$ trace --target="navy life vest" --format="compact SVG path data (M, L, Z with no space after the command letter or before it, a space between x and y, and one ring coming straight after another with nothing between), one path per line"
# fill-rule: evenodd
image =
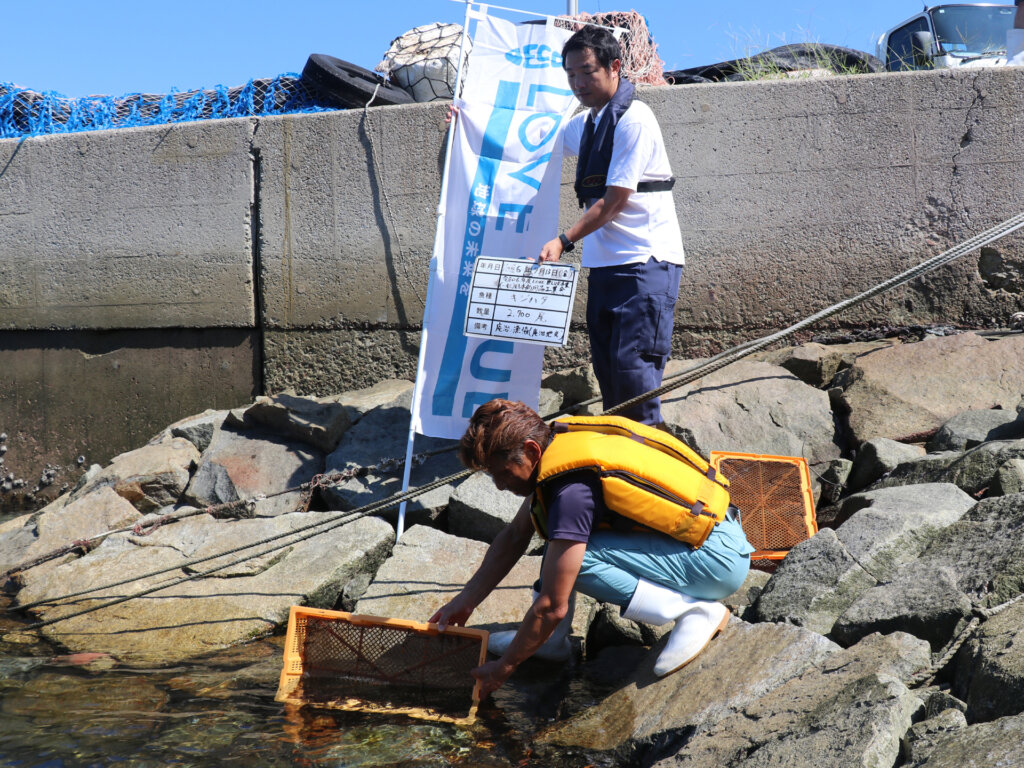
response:
M619 120L632 104L635 92L635 86L624 77L620 76L618 88L606 108L599 124L591 132L585 128L581 140L574 188L581 208L585 206L586 201L598 199L604 196L607 186L606 182L613 150L614 132ZM676 182L673 177L666 180L639 182L636 192L670 191ZM593 119L588 115L586 122L591 125Z

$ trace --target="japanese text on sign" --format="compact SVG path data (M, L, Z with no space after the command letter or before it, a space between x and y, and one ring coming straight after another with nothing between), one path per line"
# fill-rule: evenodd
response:
M473 270L465 328L466 336L504 339L551 346L566 346L577 284L578 273L574 265L550 262L539 264L532 261L481 256L476 259Z

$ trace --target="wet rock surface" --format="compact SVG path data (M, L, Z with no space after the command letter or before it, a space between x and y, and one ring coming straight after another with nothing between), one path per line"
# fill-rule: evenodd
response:
M1021 336L989 340L968 333L912 343L808 344L730 366L664 398L667 426L698 449L803 456L820 475L829 526L795 547L774 570L753 571L743 587L724 601L735 614L727 628L692 664L663 679L650 672L668 630L625 621L619 607L578 599L572 635L575 660L559 666L528 661L481 710L484 720L507 723L537 765L742 766L892 765L1017 764L1024 703L1024 607L1024 521L1024 439L1017 434L1024 383L1018 373ZM147 445L88 471L45 509L0 521L0 571L12 570L4 585L26 620L62 619L32 634L5 634L0 645L0 689L25 691L3 699L14 723L32 717L32 697L53 685L40 643L51 646L50 656L160 668L251 645L252 638L281 634L293 603L423 621L459 590L521 502L481 475L449 479L461 469L448 442L418 437L412 487L438 480L438 487L409 504L403 535L395 542L396 510L363 515L364 504L386 499L400 488L412 385L395 381L317 400L286 392L231 411L209 411L171 425ZM159 711L180 689L215 699L251 689L272 697L280 656L272 655L208 678L182 676L156 690L124 690L119 697ZM534 546L469 622L492 631L514 628L527 610L542 558ZM549 374L547 404L579 402L594 392L588 371ZM125 743L148 740L159 750L188 734L148 720L125 725ZM237 722L211 719L207 745L237 743ZM91 536L93 544L28 568L31 559ZM315 741L320 716L303 714L294 729ZM939 656L966 631L955 659L938 669ZM314 490L308 483L326 471L345 477ZM336 736L342 719L331 714L321 723ZM97 590L61 601L69 592Z

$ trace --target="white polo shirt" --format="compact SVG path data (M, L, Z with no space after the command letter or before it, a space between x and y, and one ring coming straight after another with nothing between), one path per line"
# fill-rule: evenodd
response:
M1024 65L1024 29L1012 28L1007 31L1007 65L1020 66Z
M659 124L650 108L644 103L634 100L615 128L612 156L607 177L607 185L633 189L623 209L616 217L583 239L582 265L587 268L643 263L653 256L656 260L684 264L685 255L671 191L639 193L635 191L640 181L666 181L672 174ZM563 134L564 149L567 154L578 155L588 110L572 116ZM599 124L607 105L595 117L595 125Z

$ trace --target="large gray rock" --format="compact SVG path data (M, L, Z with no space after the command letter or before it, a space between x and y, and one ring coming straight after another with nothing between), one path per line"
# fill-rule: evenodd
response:
M1024 752L1021 748L1021 735L1024 731L1024 714L984 723L979 723L960 729L955 729L935 740L924 759L906 763L907 768L996 768L1022 768L1024 764Z
M344 406L336 402L321 402L313 399L298 396L292 391L286 391L269 397L261 396L245 411L245 419L262 425L287 438L292 438L308 444L326 454L334 450L345 431L351 426L353 419Z
M660 679L653 675L653 666L662 645L655 646L623 685L611 695L570 718L541 732L535 739L540 744L577 747L589 750L622 750L637 742L651 741L664 732L691 728L706 729L825 659L839 649L834 644L812 632L778 624L749 624L734 618L726 629L691 663L678 672Z
M905 758L907 762L922 762L935 750L938 741L945 736L959 731L967 727L967 719L961 710L950 708L942 711L938 714L912 726L904 738L904 746Z
M1000 468L1010 461L1024 457L1024 440L983 443L960 454L948 452L928 455L919 460L900 464L876 484L876 488L925 483L953 483L971 495L986 493L998 487Z
M960 589L953 569L933 563L915 563L892 582L879 584L865 591L837 618L829 636L845 645L850 645L871 633L901 631L906 632L929 642L934 650L938 651L971 612L972 602Z
M889 487L901 485L910 485L944 481L948 468L964 456L962 452L946 451L909 457L901 461L875 480L875 487ZM881 440L886 438L877 438Z
M461 483L452 495L449 505L448 529L451 534L461 537L474 539L486 542L492 542L497 534L510 523L524 503L524 499L510 492L498 490L489 475L484 472L477 472Z
M856 600L857 596L877 583L873 576L856 562L839 539L836 530L825 528L809 539L796 545L788 554L759 595L752 609L752 615L756 620L785 622L806 628L824 635L831 631L836 619Z
M397 398L368 412L344 434L336 450L326 458L326 472L354 472L369 469L368 473L348 478L324 490L323 495L332 507L344 510L350 510L383 500L401 491L404 459L406 451L412 392L407 390ZM410 488L416 488L464 470L454 450L445 450L414 464L410 479ZM447 505L453 489L452 484L445 484L407 503L408 525L427 522ZM418 455L454 447L455 441L416 436L414 451ZM380 513L388 519L393 521L397 516L397 507Z
M457 595L479 566L487 549L487 544L450 535L430 527L417 525L409 529L398 541L391 556L378 571L373 581L356 605L359 612L372 615L425 621L437 610ZM520 559L506 578L475 610L467 625L493 631L517 628L532 603L532 587L540 572L541 557L528 555ZM585 637L594 608L594 601L578 594L572 632L578 639Z
M191 441L178 437L173 437L168 441L149 445L117 456L88 482L72 494L72 499L79 499L102 487L110 487L142 512L151 512L178 501L189 482L192 469L201 456Z
M356 422L369 411L392 402L406 394L411 399L411 393L414 387L413 382L402 379L388 379L376 383L371 386L364 388L318 398L318 402L326 404L340 404L346 411L352 423Z
M783 368L763 362L742 360L668 394L663 399L661 408L662 416L671 432L705 455L715 450L805 457L811 465L839 457L840 450L835 441L835 427L827 394L802 382ZM666 368L665 379L688 367L690 362L670 361Z
M992 495L1007 495L1024 492L1024 459L1013 458L1001 465L997 471L995 483L990 489Z
M990 720L1005 716L1024 713L1024 601L1019 601L1000 613L983 622L969 641L963 646L956 659L957 670L954 685L954 692L967 703L967 716L973 722Z
M930 337L921 342L896 346L863 356L837 379L843 388L842 400L849 411L849 425L857 443L876 437L887 437L897 440L933 432L949 419L964 410L992 408L997 405L1012 411L1020 400L1024 379L1024 335L1010 336L990 342L972 332L944 337Z
M573 368L555 371L544 376L542 380L542 386L561 393L564 405L571 405L589 400L595 397L600 397L600 387L590 364Z
M874 768L891 768L900 756L901 739L924 708L921 700L903 682L930 662L927 644L900 634L870 637L851 649L834 654L801 675L791 679L705 729L699 729L687 742L668 746L672 755L655 763L658 768L721 766L725 768L776 768L780 766L862 766Z
M85 540L138 522L143 517L135 507L108 486L102 486L75 501L62 497L49 505L20 527L11 529L7 534L0 534L0 572L49 554L76 541Z
M835 531L825 529L792 549L761 593L754 607L754 615L764 621L786 621L826 634L830 633L837 619L867 590L892 577L920 554L940 530L960 519L975 503L972 499L954 486L936 484L866 492L846 498L840 516L850 518Z
M887 348L900 343L897 339L884 339L886 340L829 345L812 342L793 347L789 347L760 353L753 357L785 368L806 383L817 388L826 388L832 381L838 371L849 367L860 357L881 348Z
M886 583L865 591L843 620L847 637L874 627L918 633L929 640L936 649L946 644L972 615L972 606L994 607L1018 596L1024 589L1024 493L980 501L957 522L940 531L912 567L901 568Z
M848 487L849 479L854 463L847 459L838 458L830 461L821 469L821 473L817 479L820 489L815 505L818 510L828 505L834 504ZM819 524L823 521L820 513L818 517Z
M905 444L886 438L873 438L862 443L858 449L848 483L848 490L855 492L861 490L893 470L898 464L918 461L925 453L919 446Z
M36 534L33 526L29 524L31 515L26 515L16 519L17 525L14 520L7 522L0 531L0 574L18 566L26 561L25 553L36 540ZM53 506L58 500L63 507L63 496L48 506Z
M208 409L201 413L184 418L168 426L150 440L149 445L167 442L174 437L181 437L190 441L200 453L206 449L212 439L214 432L222 426L229 411Z
M307 496L300 490L289 490L307 482L323 471L323 454L302 442L285 440L276 434L256 429L239 430L226 427L217 431L201 458L198 468L183 497L185 501L200 508L267 495L254 503L256 516L269 517L293 512L300 508Z
M1019 439L1024 437L1024 419L1019 419L1015 409L987 409L985 410L971 410L958 414L944 423L936 434L929 442L927 447L929 451L962 451L991 440Z
M114 597L137 593L189 574L201 573L223 566L218 572L52 625L43 630L48 639L71 650L105 652L125 661L171 664L281 629L293 603L332 608L345 586L360 573L374 572L389 550L394 533L385 522L368 517L303 541L289 538L222 557L216 555L235 548L292 532L317 521L327 522L337 517L328 513L306 513L263 519L224 521L205 515L162 527L145 538L122 534L110 537L90 554L49 569L39 568L25 572L18 602L28 603L135 577L131 585L104 589L66 604L46 605L33 609L40 619L52 619L104 603ZM188 560L213 556L213 560L187 567ZM146 575L165 568L177 569L161 575ZM237 561L252 554L260 556L243 562Z

